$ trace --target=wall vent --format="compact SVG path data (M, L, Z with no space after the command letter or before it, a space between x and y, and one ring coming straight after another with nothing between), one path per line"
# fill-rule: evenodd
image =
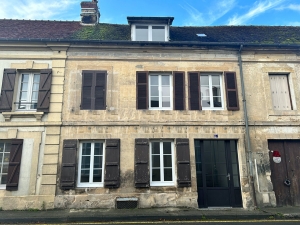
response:
M117 198L116 201L116 208L119 209L133 209L138 208L138 198Z

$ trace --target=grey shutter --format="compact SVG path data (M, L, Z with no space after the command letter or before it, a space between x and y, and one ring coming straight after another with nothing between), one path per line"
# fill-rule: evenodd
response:
M192 110L202 110L201 104L200 85L200 77L199 72L190 72L188 73L189 81L189 109Z
M174 109L177 110L184 110L185 108L185 76L184 72L173 72L174 88Z
M92 98L93 92L92 94L93 88L93 78L94 74L93 71L82 71L82 87L81 104L81 110L90 110L95 108L92 108Z
M176 139L177 167L177 177L178 187L190 187L191 185L191 179L190 160L189 141L189 139Z
M105 170L104 187L109 188L118 188L120 185L120 139L107 139L106 141L105 162Z
M227 102L227 109L231 111L235 111L239 110L238 93L237 89L236 74L235 72L225 72L225 83Z
M12 111L13 100L14 90L16 75L16 69L4 69L2 84L1 95L0 108L0 112L7 112Z
M77 140L75 139L71 139L67 140L64 140L63 142L62 163L61 167L60 188L63 190L75 189L76 173L77 153Z
M148 72L143 71L141 72L136 72L136 102L137 100L136 105L137 109L148 109Z
M8 169L8 177L6 185L6 190L10 191L14 191L18 190L19 178L21 162L22 155L23 141L22 139L12 139L10 154L9 164Z
M50 69L44 69L40 71L40 76L39 91L38 96L37 111L40 112L49 112L50 102L50 96L52 80L52 70Z
M150 186L150 182L149 163L149 143L148 139L136 139L135 142L135 187L139 188L144 187L148 187Z
M95 81L94 84L95 82L94 100L95 98L94 103L92 100L92 104L96 105L94 107L95 110L105 110L106 108L106 88L107 72L105 71L96 71L94 77Z

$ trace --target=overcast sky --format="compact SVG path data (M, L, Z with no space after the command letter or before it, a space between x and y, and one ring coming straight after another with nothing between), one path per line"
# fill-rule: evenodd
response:
M127 24L126 16L170 16L174 17L173 26L195 26L238 25L285 25L300 26L300 0L99 0L98 5L101 13L100 22L106 23ZM20 19L43 20L71 20L80 21L80 4L81 0L0 0L0 19Z

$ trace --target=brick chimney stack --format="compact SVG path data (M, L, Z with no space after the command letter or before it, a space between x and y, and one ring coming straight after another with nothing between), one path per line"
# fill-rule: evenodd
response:
M81 24L84 25L95 25L99 23L100 15L100 14L97 3L98 3L98 0L92 0L92 2L89 1L85 1L81 2L81 15L80 13L81 19Z

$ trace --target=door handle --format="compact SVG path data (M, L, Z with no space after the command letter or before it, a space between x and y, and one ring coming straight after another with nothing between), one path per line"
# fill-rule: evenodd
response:
M227 177L230 182L230 173L228 173L226 177Z

